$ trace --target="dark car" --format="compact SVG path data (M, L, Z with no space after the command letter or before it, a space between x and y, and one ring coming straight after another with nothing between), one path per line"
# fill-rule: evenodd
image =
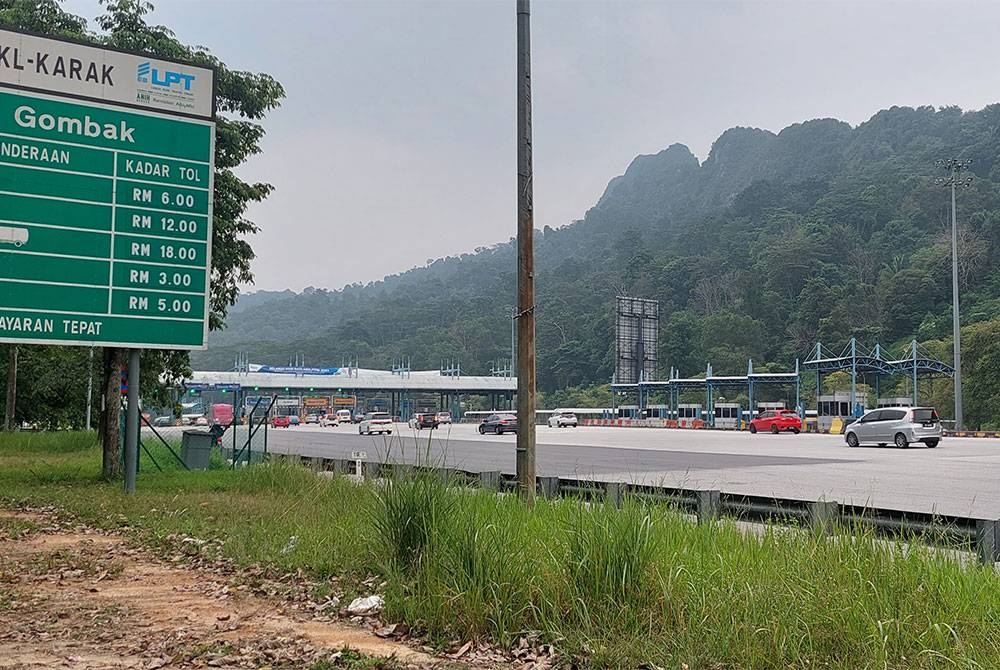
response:
M439 423L435 413L418 413L413 415L413 423L415 428L419 430L423 428L438 428Z
M492 432L498 435L502 435L506 432L517 432L517 417L512 414L492 414L485 419L479 426L479 433L484 434L488 432Z

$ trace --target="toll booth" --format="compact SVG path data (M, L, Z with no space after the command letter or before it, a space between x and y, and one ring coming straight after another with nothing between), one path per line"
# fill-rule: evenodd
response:
M911 407L913 400L909 397L885 397L877 399L877 408L900 407Z
M764 411L773 411L786 409L786 403L783 401L776 402L758 402L756 412L758 414Z
M324 416L331 413L331 396L305 396L302 400L302 409L306 415Z
M278 396L275 401L274 408L274 416L299 416L301 412L301 398L294 396Z
M628 419L640 418L640 410L638 405L622 405L617 408L617 418Z
M704 420L702 414L702 404L679 404L677 407L677 414L678 426L684 428L690 428L694 427L696 421L701 422L699 425L703 425Z
M718 429L726 429L728 430L739 429L740 423L741 408L738 404L732 403L716 403L714 407L714 427Z
M673 418L673 414L668 405L664 404L647 405L647 418L665 419L669 419Z
M847 392L837 392L833 394L822 395L818 396L817 419L818 428L820 432L828 432L835 418L841 419L845 424L854 420L854 412L851 406L851 394Z

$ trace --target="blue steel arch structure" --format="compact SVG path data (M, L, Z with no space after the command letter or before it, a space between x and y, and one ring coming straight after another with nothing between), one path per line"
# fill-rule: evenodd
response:
M686 391L697 391L705 393L706 400L705 409L709 425L714 425L714 411L716 392L722 389L747 389L751 413L753 408L754 390L762 386L795 386L795 407L801 416L799 364L797 360L795 370L787 372L754 372L752 358L748 363L747 375L727 376L714 375L711 363L707 365L705 377L682 378L678 376L678 371L671 367L669 380L658 381L646 381L630 384L611 384L612 391L616 393L636 393L638 397L638 406L640 410L646 409L649 394L666 390L668 394L670 407L675 413L679 404L679 394Z
M918 380L920 376L929 377L954 377L954 369L951 365L933 358L921 350L915 339L903 350L904 358L887 358L880 344L876 343L870 350L859 346L856 338L852 338L839 355L835 355L818 343L812 353L812 357L804 361L802 365L803 370L817 372L817 396L822 395L822 374L841 371L851 371L851 408L857 407L856 387L858 375L874 375L876 398L880 395L880 382L882 377L907 376L911 379L911 392L913 405L918 403Z

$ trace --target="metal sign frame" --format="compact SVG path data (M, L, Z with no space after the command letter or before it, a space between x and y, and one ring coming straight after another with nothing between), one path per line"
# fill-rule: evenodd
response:
M619 295L616 299L615 344L616 354L614 384L636 384L642 382L655 381L658 358L659 306L658 301Z

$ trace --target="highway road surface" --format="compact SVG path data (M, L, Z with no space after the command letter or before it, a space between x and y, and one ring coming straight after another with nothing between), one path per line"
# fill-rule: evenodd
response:
M561 428L537 427L537 466L539 475L659 485L806 500L827 499L849 504L1000 520L1000 439L945 438L937 449L916 446L903 450L892 447L846 447L841 436L811 434L753 435L743 432L597 427ZM359 436L356 425L347 424L333 429L310 425L267 431L269 452L347 459L355 449L365 451L370 461L427 462L469 471L499 470L511 474L515 471L514 435L479 435L475 425L458 424L434 430L416 430L404 424L396 424L392 436ZM263 447L260 432L254 440L255 451ZM241 428L241 443L247 428Z

